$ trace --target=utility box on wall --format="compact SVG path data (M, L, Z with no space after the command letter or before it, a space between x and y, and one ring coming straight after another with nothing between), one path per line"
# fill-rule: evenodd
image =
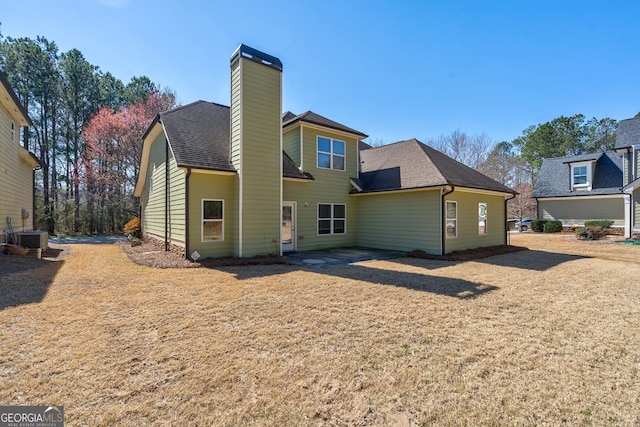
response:
M31 249L40 249L45 250L48 245L48 232L44 231L29 231L17 233L18 237L18 245Z

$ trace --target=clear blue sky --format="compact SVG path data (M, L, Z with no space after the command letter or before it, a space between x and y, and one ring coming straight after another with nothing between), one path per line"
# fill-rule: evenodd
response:
M39 35L56 42L61 52L77 47L92 64L127 83L133 76L146 75L159 85L175 90L182 105L201 99L229 105L229 56L241 42L280 58L284 64L283 85L283 108L297 113L312 110L370 135L370 139L388 143L415 137L424 141L458 130L471 134L484 133L496 142L517 138L527 126L545 122L561 115L583 114L589 117L621 119L632 117L640 111L640 1L421 1L331 0L313 1L173 0L25 0L4 2L0 14L2 36L34 38Z

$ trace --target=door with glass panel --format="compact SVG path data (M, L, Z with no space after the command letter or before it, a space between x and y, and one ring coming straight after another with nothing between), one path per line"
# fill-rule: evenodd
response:
M295 202L283 202L282 207L282 251L285 252L295 251L296 236L295 225Z

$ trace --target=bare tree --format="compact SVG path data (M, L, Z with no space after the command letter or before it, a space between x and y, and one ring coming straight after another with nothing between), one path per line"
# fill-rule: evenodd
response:
M432 139L428 140L427 144L454 159L476 170L480 165L484 163L489 156L494 146L493 141L485 134L469 135L459 130L455 130L447 135L442 135L436 139Z

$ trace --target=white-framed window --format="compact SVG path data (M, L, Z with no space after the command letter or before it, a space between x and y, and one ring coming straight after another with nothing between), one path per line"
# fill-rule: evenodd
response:
M224 241L224 200L206 199L202 199L202 223L201 238L202 242Z
M571 185L572 189L585 189L590 190L592 185L591 180L591 162L587 163L580 163L571 165Z
M345 167L346 146L344 141L321 136L317 136L317 168L330 169L344 171Z
M12 142L15 141L15 137L16 129L15 123L12 119L11 124L11 140Z
M445 220L446 228L446 238L457 238L457 201L446 201L446 216Z
M322 204L318 203L318 235L323 235L346 234L346 204Z
M478 234L481 235L486 235L487 233L487 203L482 202L478 204Z

